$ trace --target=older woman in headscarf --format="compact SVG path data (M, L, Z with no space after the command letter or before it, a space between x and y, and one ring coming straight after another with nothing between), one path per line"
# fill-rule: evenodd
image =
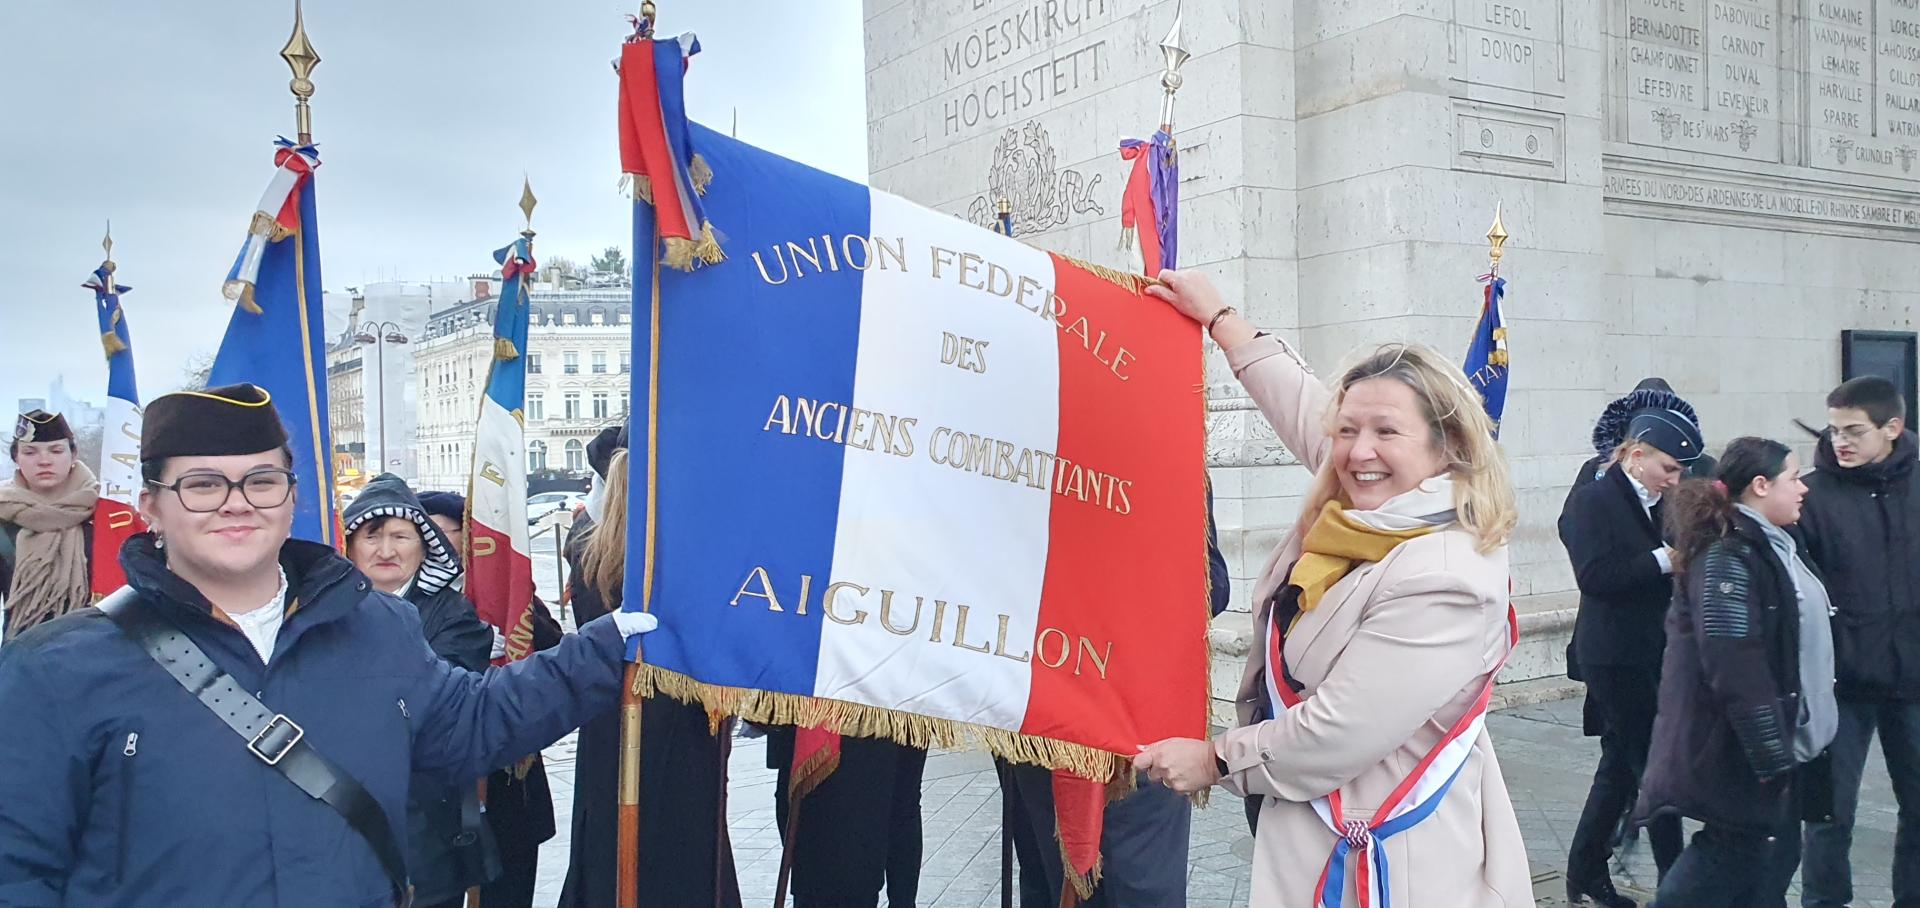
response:
M443 660L469 671L487 670L494 635L456 586L463 569L455 551L402 478L384 473L368 483L343 515L347 556L376 589L406 600L417 608L428 647ZM480 815L476 780L451 788L416 773L409 792L407 863L419 908L452 908L463 903L467 889L485 884L501 872L494 842Z
M90 573L93 517L99 487L93 472L76 458L74 434L62 416L36 409L19 416L9 451L16 469L12 481L0 485L0 594L5 598L5 628L0 640L8 639L33 626L91 603Z

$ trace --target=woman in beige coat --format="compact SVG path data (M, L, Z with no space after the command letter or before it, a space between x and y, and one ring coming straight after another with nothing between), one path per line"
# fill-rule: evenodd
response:
M1260 795L1251 901L1254 908L1309 908L1341 841L1328 820L1347 831L1339 875L1328 874L1325 896L1358 907L1357 877L1363 851L1389 891L1393 908L1509 908L1534 905L1526 852L1490 739L1472 709L1511 649L1507 539L1517 518L1508 471L1478 397L1456 366L1424 346L1390 344L1343 373L1332 389L1322 385L1284 341L1254 331L1198 273L1162 272L1163 286L1148 291L1208 328L1235 373L1285 443L1317 477L1295 529L1268 561L1254 590L1256 636L1238 697L1242 725L1212 742L1175 738L1145 747L1136 764L1154 779L1186 793L1218 784L1238 795ZM1423 819L1400 831L1380 824L1375 812L1457 726L1461 742L1433 763L1433 783L1452 778ZM1269 664L1271 626L1280 628L1284 671ZM1291 688L1285 694L1267 681L1269 671ZM1276 694L1297 704L1270 703Z

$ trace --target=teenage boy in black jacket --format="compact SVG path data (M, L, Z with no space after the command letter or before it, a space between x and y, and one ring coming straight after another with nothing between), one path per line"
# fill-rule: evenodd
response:
M1920 483L1914 482L1919 444L1903 422L1905 403L1897 388L1885 379L1868 377L1842 383L1827 398L1829 427L1818 444L1815 471L1806 478L1809 492L1799 526L1813 559L1826 576L1831 590L1840 726L1831 747L1835 808L1830 821L1807 824L1803 868L1803 908L1840 908L1852 900L1849 853L1860 784L1872 737L1877 729L1899 808L1893 871L1894 905L1920 907Z

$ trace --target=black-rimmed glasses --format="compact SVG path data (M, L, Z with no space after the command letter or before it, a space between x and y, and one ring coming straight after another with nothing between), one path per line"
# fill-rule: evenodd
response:
M290 498L296 479L294 472L282 469L261 469L248 472L237 482L217 473L191 473L170 484L150 480L148 485L174 491L182 506L190 512L207 513L218 511L229 499L234 490L238 490L247 503L257 509L271 509L284 505Z

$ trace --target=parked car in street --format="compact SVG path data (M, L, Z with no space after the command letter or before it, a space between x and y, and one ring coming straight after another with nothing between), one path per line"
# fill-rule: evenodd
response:
M571 514L586 503L584 495L572 492L551 491L533 494L527 498L529 525L536 525L544 518L554 513Z

